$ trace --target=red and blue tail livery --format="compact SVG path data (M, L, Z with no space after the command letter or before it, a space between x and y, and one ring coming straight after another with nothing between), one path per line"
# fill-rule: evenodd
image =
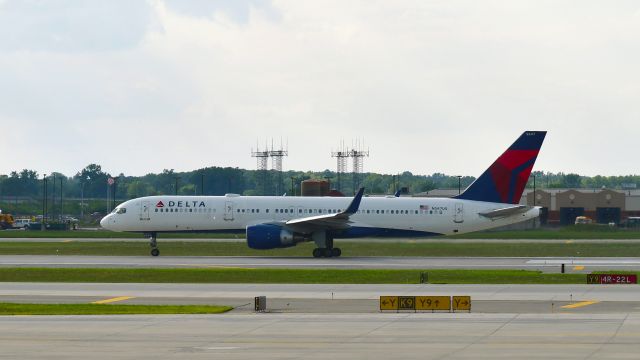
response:
M455 198L459 199L498 203L503 203L518 204L528 180L543 142L546 135L546 131L526 131L475 181L460 195Z

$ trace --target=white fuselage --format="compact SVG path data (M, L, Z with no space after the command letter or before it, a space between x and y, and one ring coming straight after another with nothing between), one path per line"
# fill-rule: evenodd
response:
M227 195L223 196L155 196L133 199L120 204L113 212L102 219L101 224L106 229L117 231L142 232L224 232L243 231L249 226L266 223L284 223L288 220L341 212L350 204L353 198L327 197L271 197ZM383 236L408 236L412 237L459 234L494 228L524 221L538 217L540 208L534 207L510 216L490 219L479 214L513 205L446 198L372 197L363 197L358 212L350 217L350 229L334 237Z

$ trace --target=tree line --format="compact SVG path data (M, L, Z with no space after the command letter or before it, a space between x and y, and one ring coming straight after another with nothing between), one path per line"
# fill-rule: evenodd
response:
M430 175L415 175L408 171L398 174L385 174L369 173L361 174L354 180L352 174L337 174L333 171L327 170L319 172L286 171L281 174L271 171L250 170L227 167L209 167L186 172L177 172L172 169L166 169L159 173L152 173L142 176L128 176L122 173L117 175L104 172L99 164L90 164L70 177L58 172L47 174L48 195L56 194L68 198L106 198L109 191L108 179L114 179L115 183L111 190L115 189L117 199L122 200L143 196L169 194L190 195L223 195L227 193L236 193L246 195L281 195L285 193L300 193L299 182L309 179L325 179L331 182L331 187L341 190L345 195L353 194L357 187L364 186L369 194L392 194L397 190L403 189L412 194L427 192L437 188L446 188L457 189L459 185L463 189L474 181L475 177L467 176L460 177L437 173ZM616 176L583 176L573 173L554 173L537 171L532 174L536 176L536 187L541 188L605 188L620 189L627 185L640 183L640 175ZM25 169L21 171L14 171L7 175L0 175L0 199L11 197L30 197L36 199L41 198L44 191L43 175L34 170ZM533 187L532 177L527 186Z

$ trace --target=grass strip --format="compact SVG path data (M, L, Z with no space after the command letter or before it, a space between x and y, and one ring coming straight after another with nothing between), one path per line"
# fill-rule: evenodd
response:
M5 238L67 238L71 239L76 238L83 238L98 239L102 238L109 239L129 239L133 238L140 239L144 236L139 233L115 232L104 230L85 230L63 231L52 230L46 231L28 231L16 230L14 231L0 231L0 237ZM216 239L239 238L246 238L244 233L235 234L233 233L171 233L169 234L161 234L160 237L168 238L191 239L197 238Z
M602 243L547 243L541 244L534 241L510 243L468 243L443 242L425 243L368 242L351 241L336 243L342 250L343 257L356 256L408 256L449 257L640 257L640 245L623 241ZM83 255L106 256L149 256L149 245L144 242L128 242L124 241L66 242L0 242L0 255ZM290 248L267 250L255 250L248 248L244 242L200 242L178 241L165 242L159 241L158 243L162 256L249 256L310 257L315 245L311 243L305 243Z
M232 307L224 306L202 305L110 305L88 304L31 304L9 303L0 303L0 315L114 315L137 314L217 314L226 312L232 309Z
M420 284L421 273L427 273L428 283L447 284L575 284L586 283L586 274L558 274L521 270L393 270L371 269L241 269L129 269L82 268L0 268L0 282L56 282L79 283L252 283L333 284Z

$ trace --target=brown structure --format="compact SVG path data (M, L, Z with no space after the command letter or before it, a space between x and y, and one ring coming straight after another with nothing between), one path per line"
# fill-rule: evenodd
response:
M623 192L605 189L599 191L595 190L582 190L568 189L570 190L559 191L555 193L555 204L550 192L540 190L536 191L536 206L542 206L541 219L541 223L558 223L562 225L574 224L576 216L586 216L599 223L619 223L623 217L623 212L626 208L626 198ZM534 205L533 196L533 192L529 192L526 196L526 201L527 205Z
M317 180L311 179L302 181L301 186L301 196L327 196L329 193L329 182L325 180Z

